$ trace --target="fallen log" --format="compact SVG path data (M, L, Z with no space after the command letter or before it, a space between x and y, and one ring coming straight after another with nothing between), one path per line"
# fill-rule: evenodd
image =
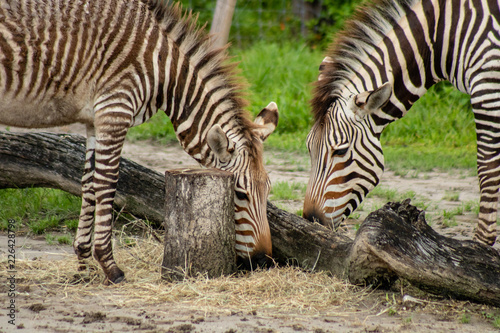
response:
M407 203L390 203L369 215L362 224L354 240L277 208L268 201L268 219L270 224L273 244L273 255L277 262L295 263L306 269L325 270L339 277L349 279L352 283L388 286L397 278L403 278L424 290L453 297L500 306L500 254L493 248L471 241L459 241L439 235L426 224L424 213ZM17 134L0 131L0 188L41 186L61 189L79 196L80 192L79 184L83 166L85 139L79 136L42 133ZM164 175L122 158L118 185L116 205L139 217L158 223L162 222L164 217L163 206L165 195Z
M79 135L44 133L16 133L0 131L0 188L48 187L62 190L81 197L81 178L83 174L86 141L84 137ZM154 226L161 226L164 219L165 180L163 174L144 167L132 161L122 158L120 164L120 173L115 200L115 205L118 210L124 208L136 217L149 220Z
M500 253L490 246L470 240L461 241L438 234L425 222L425 213L410 204L408 199L401 203L388 203L382 208L371 213L362 224L354 240L352 251L349 256L349 279L352 283L389 284L397 278L403 278L421 289L437 294L447 295L461 299L467 299L491 304L500 305Z

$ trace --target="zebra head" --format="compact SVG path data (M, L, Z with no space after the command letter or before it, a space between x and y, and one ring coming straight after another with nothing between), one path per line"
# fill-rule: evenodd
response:
M366 196L378 183L384 168L384 160L380 142L380 132L371 115L377 113L387 103L392 93L390 84L386 84L375 90L350 95L347 99L341 96L336 97L329 106L327 112L316 118L316 122L307 137L307 144L310 155L312 168L304 203L303 216L312 221L316 221L326 225L336 227L354 211Z
M208 134L207 141L216 158L216 167L225 170L233 172L235 184L235 213L236 249L238 260L248 268L263 266L270 266L272 262L272 252L271 237L267 217L267 199L270 189L270 181L264 166L262 144L278 125L278 109L276 103L272 102L258 114L246 137L242 138L230 131L226 132L218 125L214 125Z

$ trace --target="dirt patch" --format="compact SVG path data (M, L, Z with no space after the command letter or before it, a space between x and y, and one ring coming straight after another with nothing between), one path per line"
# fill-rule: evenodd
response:
M75 255L67 255L72 249L68 246L59 246L60 259L43 255L49 250L46 244L27 240L24 244L29 244L31 256L23 256L24 248L18 248L17 253L24 258L16 261L16 327L31 332L93 332L97 331L126 332L138 330L148 332L409 332L447 331L468 332L494 332L493 319L500 316L500 310L492 307L445 299L424 293L401 281L390 291L373 290L354 286L321 272L306 272L296 268L282 268L211 279L202 276L175 283L161 282L158 265L161 261L162 244L141 239L135 247L120 246L120 237L116 237L115 249L116 257L127 277L126 282L113 286L103 286L104 277L100 269L85 272L86 277L77 277ZM7 310L0 314L0 331L14 331L8 322ZM7 309L9 297L1 297L0 304L3 309ZM0 293L8 294L8 286L4 284L0 287ZM8 276L2 270L0 277L4 282ZM1 235L0 242L5 245L6 235ZM5 256L3 252L0 256L3 264ZM16 239L23 241L25 237L21 236ZM39 249L40 255L32 255Z
M157 265L161 255L146 248L139 248L135 251L116 243L118 263L126 270L127 282L119 285L106 287L99 269L84 277L76 276L76 259L70 246L60 245L48 245L43 238L34 238L18 235L16 239L16 326L9 325L8 307L11 297L0 297L0 331L74 332L112 331L117 332L141 331L150 332L426 332L495 332L494 320L500 321L500 309L492 307L450 300L425 294L401 281L392 291L375 291L346 286L345 282L312 273L279 269L212 281L201 277L195 281L175 284L160 281ZM428 220L433 228L449 237L471 239L476 221L474 210L463 209L461 214L449 218L444 212L456 210L479 200L478 181L471 173L408 173L404 177L388 170L378 186L414 197L413 202L424 203ZM122 153L125 157L161 172L168 169L198 165L176 144L165 146L142 142L127 142ZM309 165L308 156L291 155L286 153L266 152L265 161L272 183L283 181L307 184ZM369 213L386 203L387 198L368 198L352 219L347 220L341 231L353 237L357 227ZM302 200L284 200L275 202L281 208L294 212L302 208ZM0 263L7 265L7 236L3 233L0 237ZM84 134L84 127L72 126L62 130ZM8 295L10 284L1 282L0 294ZM10 276L8 271L0 270L1 281L6 281ZM351 297L337 294L346 287ZM311 290L302 286L303 282L316 287ZM303 299L305 294L309 301Z

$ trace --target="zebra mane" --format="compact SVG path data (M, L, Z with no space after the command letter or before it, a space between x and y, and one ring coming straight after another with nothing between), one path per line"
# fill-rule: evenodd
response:
M227 54L227 46L220 48L214 48L212 44L212 37L206 30L206 24L200 27L197 26L198 20L198 14L194 14L189 10L184 10L180 2L175 2L171 0L140 0L147 5L150 11L152 11L157 21L169 36L178 45L180 50L188 57L194 66L199 65L209 69L203 77L210 78L210 85L214 84L229 90L229 93L225 94L225 99L230 100L233 106L229 111L234 113L231 118L235 125L244 133L246 138L250 140L254 137L251 130L259 127L250 120L250 113L245 109L248 104L244 91L247 86L246 82L242 78L237 67L237 63L230 62L230 58Z
M386 35L418 0L373 0L358 8L353 16L345 25L342 31L337 34L327 53L333 60L333 63L325 63L321 72L323 80L318 80L315 84L312 101L311 99L312 110L316 121L326 114L330 106L341 94L346 82L352 75L357 67L361 66L369 50L373 50L373 46L379 43Z

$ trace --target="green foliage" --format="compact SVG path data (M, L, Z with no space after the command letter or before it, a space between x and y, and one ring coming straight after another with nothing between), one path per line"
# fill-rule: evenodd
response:
M312 19L307 22L307 27L309 28L310 34L307 41L311 46L318 47L321 49L327 48L330 44L335 33L342 29L346 21L351 18L356 9L366 0L323 0L322 3L323 8L319 13L319 17ZM314 0L305 0L309 2L314 2Z
M455 192L445 191L445 195L443 197L444 200L453 201L458 202L459 200L459 193Z
M416 193L413 191L407 191L402 193L398 191L395 189L389 189L381 186L377 186L366 196L369 197L376 197L384 199L384 201L400 201L408 198L412 199L412 200L416 198Z
M443 220L443 225L446 227L457 226L458 224L456 221L456 216L458 215L462 215L463 213L461 206L456 208L451 210L443 210L442 214L444 219Z
M464 203L463 204L463 211L466 212L472 212L477 216L479 213L479 201L468 201Z
M343 27L346 20L351 17L357 7L365 1L345 0L321 0L321 7L317 12L315 17L308 19L301 17L307 14L308 9L294 10L292 1L282 0L276 1L247 0L236 2L229 39L231 43L239 48L250 48L255 42L264 41L279 44L285 41L302 41L314 48L325 49L330 42L332 35ZM216 1L190 0L181 0L184 7L190 9L199 16L199 25L206 24L207 29L210 29ZM313 4L314 0L304 0Z
M229 39L232 44L240 48L245 48L250 47L253 43L264 40L269 43L280 43L283 41L297 40L297 36L300 36L301 28L301 20L293 13L291 1L284 0L276 1L246 0L244 1L237 1L233 15ZM190 9L195 13L199 15L199 25L206 24L206 29L210 29L216 1L192 0L181 0L184 7Z
M47 230L51 230L58 227L59 225L59 220L57 216L51 215L49 216L44 217L46 218L32 219L34 220L28 222L28 226L31 231L35 234L39 235L44 233Z
M45 236L46 243L50 245L56 245L54 244L64 245L68 245L72 244L72 237L68 235L55 236L55 235L48 233Z
M267 43L257 43L247 50L234 49L232 52L240 63L242 74L250 84L248 97L253 115L255 115L271 101L275 101L280 111L279 125L274 134L307 132L312 125L312 121L309 104L312 87L311 83L317 78L319 64L322 58L321 52L313 51L301 44L286 43L282 45Z
M163 144L178 141L172 124L170 120L164 112L159 111L147 122L138 126L131 128L127 134L127 139L134 141L137 140L153 140Z
M68 230L72 231L76 231L78 227L78 223L79 223L78 219L66 219L64 223Z
M464 313L461 318L460 321L463 324L469 324L470 322L470 315L465 313Z
M497 313L489 313L483 312L482 314L484 318L490 321L494 328L499 329L500 329L500 315Z
M498 317L494 317L492 323L492 324L495 328L500 329L500 316L496 316Z

